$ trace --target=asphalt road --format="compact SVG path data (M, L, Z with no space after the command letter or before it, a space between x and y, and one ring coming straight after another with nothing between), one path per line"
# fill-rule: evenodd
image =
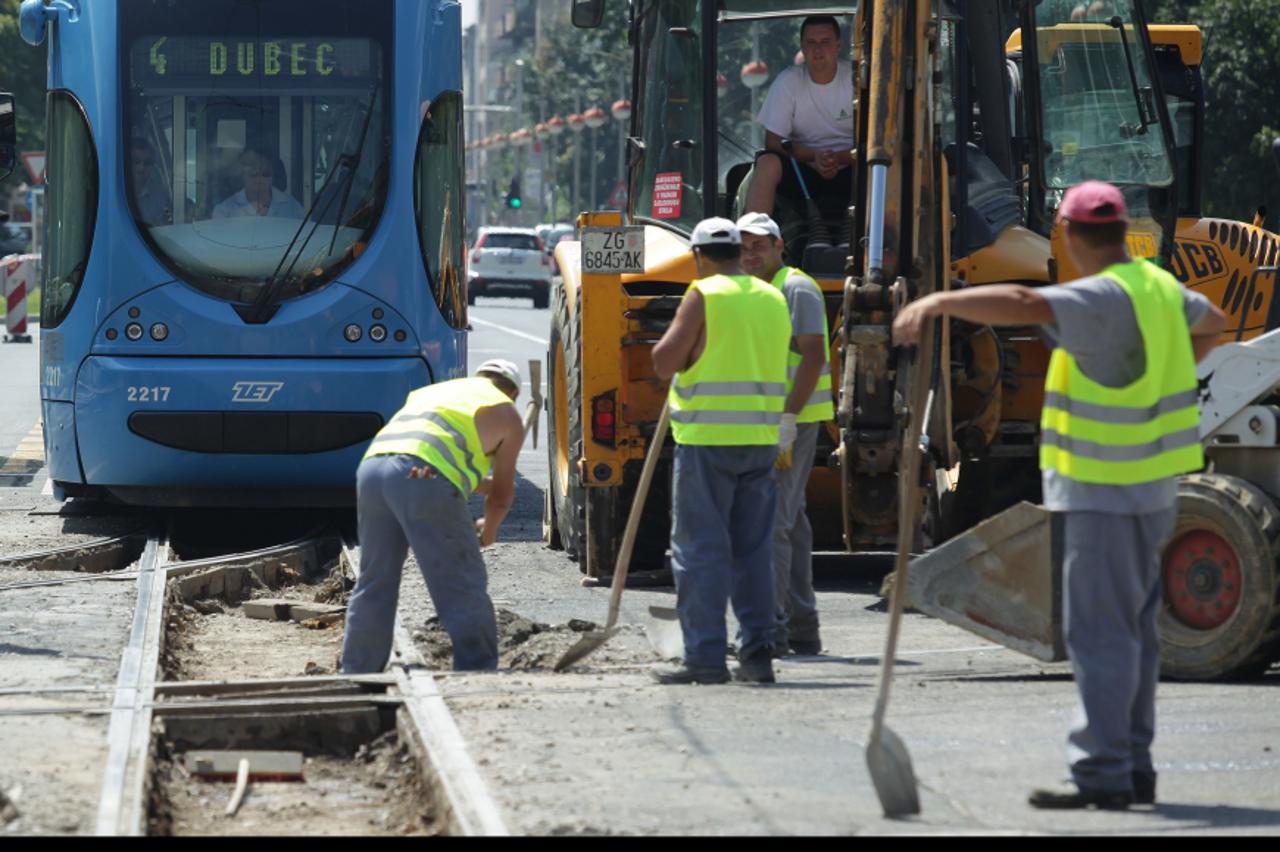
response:
M865 767L864 753L886 620L875 592L887 558L874 555L825 560L817 581L825 656L780 660L776 686L661 687L649 681L648 604L673 602L671 589L627 589L622 608L623 632L603 652L563 675L545 670L443 675L440 684L476 763L513 833L850 834L854 833L1273 834L1280 830L1280 730L1275 723L1278 672L1248 684L1161 684L1156 752L1161 805L1125 813L1044 813L1025 806L1028 789L1065 778L1064 739L1076 705L1068 668L1040 664L922 615L907 615L888 722L910 750L924 808L920 818L884 820ZM63 592L0 596L0 713L11 711L0 731L0 789L14 797L21 815L0 833L91 832L98 791L104 730L101 719L10 715L54 698L20 691L77 684L96 700L111 684L128 625L126 601L70 585ZM540 516L547 471L544 422L538 447L522 451L517 501L495 548L486 553L495 604L553 626L575 618L604 621L608 590L581 587L577 565L540 544ZM528 300L482 299L472 311L471 368L488 358L545 359L550 312L530 308ZM53 515L42 473L0 481L0 554L88 535L84 521ZM0 379L8 404L0 408L0 455L11 460L38 419L34 345L0 345ZM405 572L401 611L412 628L431 610L416 572Z

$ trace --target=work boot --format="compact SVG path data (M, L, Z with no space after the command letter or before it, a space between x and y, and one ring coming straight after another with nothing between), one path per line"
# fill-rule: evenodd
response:
M683 661L676 664L655 667L651 672L652 677L660 684L722 684L730 681L730 674L727 667L714 667L692 666Z
M1149 805L1154 805L1156 800L1156 784L1157 772L1153 771L1136 771L1132 772L1133 800L1134 804Z
M803 656L816 656L821 654L822 650L822 644L820 639L805 640L797 639L791 639L789 643L792 653Z
M1057 790L1035 789L1029 797L1028 802L1032 807L1040 809L1084 809L1092 806L1102 810L1126 810L1135 798L1128 791L1108 791L1070 786Z
M740 682L761 683L775 683L776 681L772 665L772 646L767 646L757 650L748 656L740 658L740 663L733 671L733 679Z

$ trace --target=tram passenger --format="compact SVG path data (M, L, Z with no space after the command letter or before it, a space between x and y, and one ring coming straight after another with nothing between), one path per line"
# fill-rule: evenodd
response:
M303 218L304 211L300 203L291 195L273 186L275 174L274 158L257 149L246 148L239 158L243 188L215 206L212 215L213 219L247 216L268 216L299 219Z
M497 664L497 633L495 613L487 591L487 574L479 548L492 544L514 498L516 463L524 435L521 419L513 403L522 387L519 370L512 362L495 358L481 365L475 377L443 382L412 391L403 407L374 438L357 471L358 534L361 546L361 572L349 603L341 662L342 673L381 672L390 655L401 573L408 548L412 548L437 613L452 641L454 670L495 669ZM472 492L485 496L484 517L473 523L466 501Z
M155 150L143 136L133 136L130 141L131 177L135 202L139 220L149 226L172 225L172 199L156 167L157 160Z

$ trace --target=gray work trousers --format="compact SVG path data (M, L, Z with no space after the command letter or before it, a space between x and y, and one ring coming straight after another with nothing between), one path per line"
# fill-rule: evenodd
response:
M774 628L774 588L770 543L777 501L774 468L777 446L704 446L677 444L674 460L671 539L673 572L677 590L677 608L684 640L686 663L692 667L723 669L727 651L726 605L731 601L740 626L740 657L750 656L772 644Z
M1131 792L1131 773L1153 771L1150 749L1155 732L1155 694L1159 671L1159 643L1157 617L1161 603L1160 555L1175 526L1176 508L1139 515L1078 511L1064 512L1064 626L1066 643L1080 700L1076 721L1068 739L1068 757L1073 779L1080 788L1110 792Z
M818 642L819 638L819 625L812 575L812 528L806 514L805 490L813 463L820 423L798 424L791 468L777 471L778 508L773 531L773 564L775 575L775 608L777 624L774 637L775 649L785 649L791 640Z
M341 668L342 673L382 672L390 656L401 576L408 549L412 549L441 622L452 641L454 670L495 669L497 664L497 634L494 610L487 592L487 576L472 517L462 493L443 476L409 479L409 469L426 463L408 455L381 455L362 460L357 472L358 537L361 545L360 574L348 604Z

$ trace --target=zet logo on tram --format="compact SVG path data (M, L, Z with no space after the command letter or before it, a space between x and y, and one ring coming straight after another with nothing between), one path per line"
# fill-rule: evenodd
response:
M284 386L284 382L274 381L267 382L259 381L244 381L233 384L232 403L269 403L274 396Z

